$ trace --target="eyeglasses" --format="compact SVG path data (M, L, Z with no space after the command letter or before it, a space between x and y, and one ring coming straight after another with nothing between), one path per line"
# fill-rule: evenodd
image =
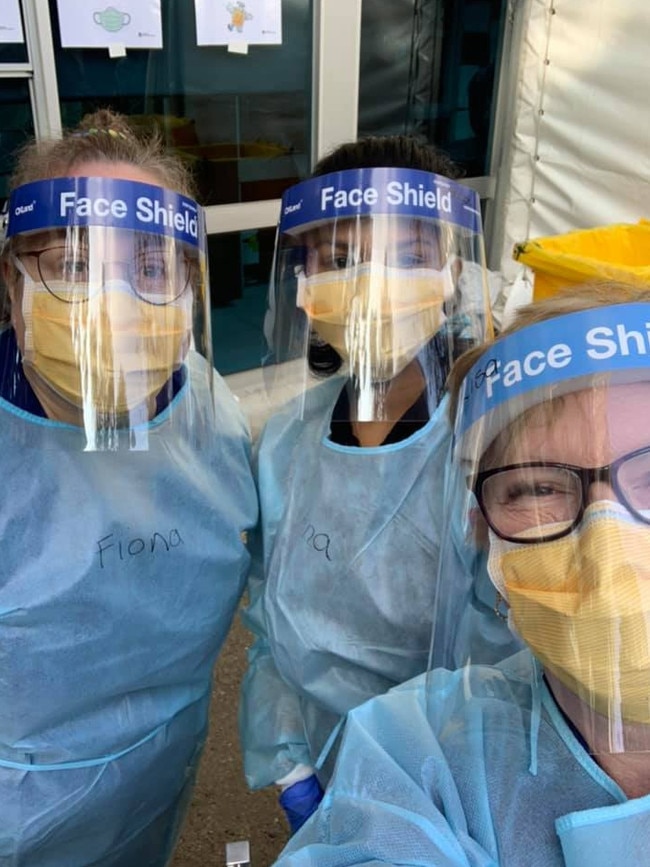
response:
M474 492L481 510L490 528L502 539L515 542L538 543L560 538L568 534L580 523L589 500L589 488L593 483L602 482L610 485L619 501L639 521L650 525L650 445L620 457L609 465L593 468L585 468L561 463L531 462L509 465L477 473L474 485Z
M60 301L70 304L83 303L104 288L106 265L120 266L134 293L147 303L155 305L167 305L178 299L190 283L192 266L182 250L175 244L144 243L139 242L127 260L92 260L87 250L76 245L53 246L39 250L18 252L17 259L34 258L40 280L49 292Z

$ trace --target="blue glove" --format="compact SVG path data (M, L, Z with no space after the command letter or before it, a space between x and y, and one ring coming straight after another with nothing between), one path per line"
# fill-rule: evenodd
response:
M296 832L316 810L323 797L324 793L316 775L313 774L307 778L291 785L283 791L279 797L279 802L287 817L292 835Z

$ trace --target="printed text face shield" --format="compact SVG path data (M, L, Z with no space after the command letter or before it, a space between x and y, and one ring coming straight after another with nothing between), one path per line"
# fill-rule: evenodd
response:
M283 199L266 331L269 344L267 378L272 390L281 395L287 375L297 376L308 387L308 369L324 376L340 368L348 376L351 418L361 421L396 421L394 391L420 387L425 399L417 403L424 419L428 417L439 402L451 361L489 329L479 200L474 191L432 173L401 169L382 168L344 171L306 181L288 190ZM464 277L464 291L459 289L461 273ZM290 370L282 362L295 360ZM323 359L332 358L331 368Z
M557 704L594 754L650 750L650 324L650 304L636 303L589 309L526 327L497 341L468 372L461 391L447 496L450 510L462 514L466 545L474 550L474 563L488 569L493 604L541 663L546 683ZM441 575L451 553L442 551ZM471 662L471 650L466 648L465 661ZM453 543L442 535L447 549Z
M11 323L16 350L3 352L3 394L14 404L9 380L23 377L48 420L80 428L85 450L147 448L147 427L181 413L193 439L200 438L208 406L198 412L183 396L189 389L190 355L194 358L190 375L203 378L210 394L212 371L210 329L203 212L194 201L172 191L146 184L113 179L80 177L34 182L18 188L10 198L6 254Z

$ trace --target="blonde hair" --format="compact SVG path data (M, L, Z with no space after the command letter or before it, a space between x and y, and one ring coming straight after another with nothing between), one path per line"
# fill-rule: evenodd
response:
M188 196L194 196L195 191L192 176L181 160L172 154L165 152L162 140L157 133L140 138L131 127L126 117L109 109L102 109L85 116L76 128L65 132L62 138L30 142L18 153L15 170L10 180L10 191L28 182L56 177L64 177L71 169L90 162L126 163L140 168L154 175L162 185Z

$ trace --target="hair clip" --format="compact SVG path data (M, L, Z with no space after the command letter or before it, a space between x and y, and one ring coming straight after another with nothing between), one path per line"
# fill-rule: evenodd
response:
M113 138L118 138L127 141L128 137L122 132L117 130L111 129L90 128L87 130L71 133L73 137L87 137L101 135L108 135Z

